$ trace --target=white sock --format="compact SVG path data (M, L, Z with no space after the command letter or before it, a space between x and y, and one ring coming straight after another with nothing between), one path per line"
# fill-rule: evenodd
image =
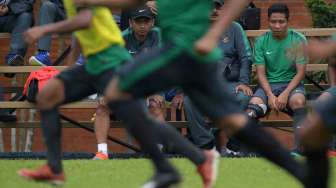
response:
M99 152L103 153L107 155L108 154L107 143L102 143L98 144L98 152Z

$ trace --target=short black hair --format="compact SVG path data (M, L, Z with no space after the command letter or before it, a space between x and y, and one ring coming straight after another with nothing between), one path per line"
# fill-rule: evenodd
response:
M268 9L268 18L270 18L273 13L281 13L285 14L287 21L289 18L289 10L287 4L283 3L274 3L276 4L272 4Z

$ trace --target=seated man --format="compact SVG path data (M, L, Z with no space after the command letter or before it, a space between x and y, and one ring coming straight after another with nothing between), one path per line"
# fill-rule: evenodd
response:
M306 43L306 37L292 29L288 29L289 10L286 4L276 3L271 6L268 10L268 18L269 26L271 31L267 32L258 38L255 44L255 62L257 69L257 75L259 83L259 86L249 103L247 112L251 117L258 118L264 116L267 111L267 106L274 110L279 111L286 110L291 111L294 121L295 150L299 149L297 141L297 136L298 122L305 116L306 112L304 107L306 102L304 86L302 82L304 78L305 74L306 61L304 57L289 58L288 48L291 48L299 43Z
M222 35L222 39L219 44L219 47L223 50L224 57L221 64L223 71L223 81L226 80L227 89L236 96L240 103L241 107L245 109L253 93L249 86L251 73L252 53L248 40L244 31L238 23L233 22L228 30ZM187 116L187 120L190 122L189 129L192 141L199 147L203 149L211 149L214 147L215 141L214 135L211 133L204 117L191 103L189 97L185 97L184 105ZM216 20L218 16L218 12L224 3L224 0L214 0L214 9L211 18L212 22ZM236 147L239 147L232 138L230 144L234 144Z
M29 28L30 28L33 22L33 17L32 12L33 8L34 0L2 0L0 3L0 32L6 32L11 33L10 49L5 59L6 64L12 66L22 65L24 60L23 58L26 54L27 46L22 37L22 33ZM13 77L15 74L4 74L8 77Z
M142 6L130 12L130 21L129 19L130 27L122 33L126 44L126 48L132 56L139 54L159 45L160 43L160 30L154 26L154 15L148 6ZM110 112L108 108L105 104L104 99L99 99L99 105L96 112L95 123L95 129L96 137L98 145L98 151L93 159L97 160L101 160L108 159L107 138L108 131L110 126ZM161 121L165 121L165 115L163 109L164 98L160 95L156 95L150 97L148 101L151 114Z
M40 8L39 17L39 24L42 25L60 21L66 18L63 2L62 0L44 0L46 1L42 1L42 4ZM50 59L49 54L51 47L51 35L50 35L43 37L38 41L37 46L38 51L37 55L30 57L29 62L32 65L39 65L50 66L52 63Z

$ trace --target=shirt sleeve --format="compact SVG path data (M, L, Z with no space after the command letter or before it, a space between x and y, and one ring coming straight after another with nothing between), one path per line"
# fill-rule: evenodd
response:
M236 50L238 52L238 56L241 66L240 71L239 82L245 84L249 84L250 82L251 73L252 55L252 51L246 35L245 32L239 24L235 24L235 35L234 33L235 38L234 39Z

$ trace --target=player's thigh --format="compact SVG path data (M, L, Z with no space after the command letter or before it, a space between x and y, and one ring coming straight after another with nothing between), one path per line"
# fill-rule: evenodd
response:
M93 84L91 83L95 83L97 80L85 70L85 67L83 66L76 65L60 73L57 77L57 78L63 82L64 88L64 98L63 103L68 103L78 101L87 97L97 92Z

